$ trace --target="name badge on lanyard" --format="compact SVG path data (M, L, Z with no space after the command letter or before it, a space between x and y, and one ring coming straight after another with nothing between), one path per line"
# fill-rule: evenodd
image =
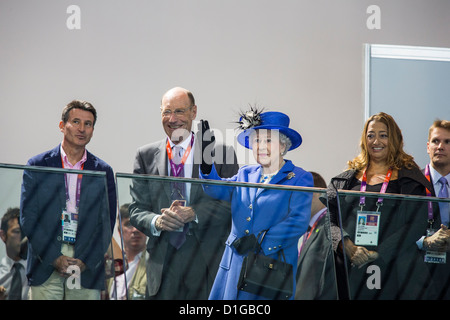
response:
M446 264L446 252L434 251L430 250L426 250L424 257L424 262L429 263ZM429 227L427 230L427 237L431 236L437 231L431 227L434 221L433 208L432 202L430 200L428 203L428 217ZM430 171L429 164L425 167L425 171L424 173L429 182L431 183ZM432 197L430 190L426 189L427 196Z
M69 191L69 185L67 177L67 174L64 174L65 180L66 208L63 209L61 217L62 233L63 238L63 242L71 243L75 243L76 239L76 235L78 226L78 220L79 214L78 214L80 198L82 175L80 174L77 175L76 187L75 196L75 208L69 208L68 204L70 200ZM83 164L81 169L83 170L85 164ZM63 166L64 169L64 163Z
M365 196L360 196L360 210L357 211L357 216L355 232L355 241L354 241L356 245L371 246L377 246L378 244L379 233L381 213L380 208L383 202L383 198L378 198L377 203L377 211L364 211L363 209L365 205ZM385 193L389 182L392 175L392 169L390 168L387 173L382 186L380 193ZM367 187L367 175L365 170L362 179L360 192L365 192Z

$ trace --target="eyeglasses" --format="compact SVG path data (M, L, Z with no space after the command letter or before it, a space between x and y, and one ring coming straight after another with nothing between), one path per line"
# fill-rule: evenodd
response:
M194 106L192 106L182 109L177 109L173 111L171 110L161 110L162 117L165 118L170 118L172 115L173 113L176 117L180 117L185 116L189 109L190 109Z

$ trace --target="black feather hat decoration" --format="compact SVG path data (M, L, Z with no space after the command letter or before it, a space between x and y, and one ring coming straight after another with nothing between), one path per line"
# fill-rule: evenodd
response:
M239 129L243 130L247 130L257 126L261 125L261 114L263 111L263 109L260 110L256 107L250 107L250 110L243 112L240 113L240 119L237 123L239 124Z

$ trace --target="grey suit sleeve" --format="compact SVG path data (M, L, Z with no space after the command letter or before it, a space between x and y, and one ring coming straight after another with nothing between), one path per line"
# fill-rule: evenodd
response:
M136 178L132 182L130 189L130 192L133 200L129 207L130 217L131 224L148 236L152 236L151 223L152 221L158 214L154 212L151 199L149 180ZM145 167L145 163L142 156L141 150L138 150L135 159L133 171L134 174L147 174Z

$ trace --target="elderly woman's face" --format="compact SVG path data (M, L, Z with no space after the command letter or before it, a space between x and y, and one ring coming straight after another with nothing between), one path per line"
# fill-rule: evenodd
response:
M280 142L279 136L277 131L269 130L258 130L251 135L251 143L254 157L259 164L263 166L278 166L283 160L282 154L285 148Z

